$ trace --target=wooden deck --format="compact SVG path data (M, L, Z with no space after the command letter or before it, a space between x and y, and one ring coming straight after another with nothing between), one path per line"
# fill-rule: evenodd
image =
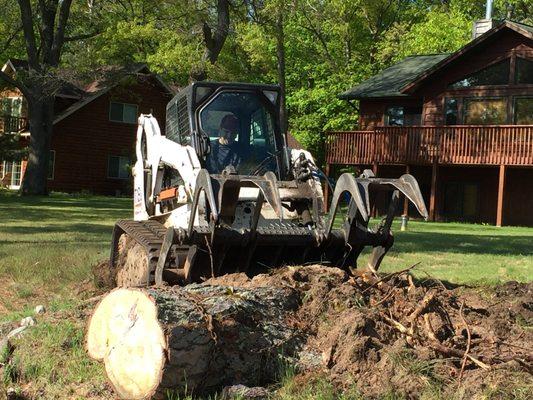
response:
M533 125L479 126L425 126L403 127L379 127L372 131L329 132L326 144L326 163L331 164L346 164L361 165L380 164L421 165L439 164L444 165L500 165L533 166Z
M28 128L28 122L27 118L8 116L0 116L0 133L16 133L24 131Z

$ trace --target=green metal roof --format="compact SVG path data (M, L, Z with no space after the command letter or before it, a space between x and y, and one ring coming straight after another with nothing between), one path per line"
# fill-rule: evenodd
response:
M353 99L395 97L404 97L407 95L400 92L401 88L413 81L421 74L441 61L451 54L446 53L441 54L425 55L418 55L410 56L395 64L375 75L351 89L339 95L339 98L348 100Z

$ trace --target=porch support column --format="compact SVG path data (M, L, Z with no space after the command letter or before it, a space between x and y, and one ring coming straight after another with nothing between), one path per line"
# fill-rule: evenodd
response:
M498 190L497 209L496 226L501 228L503 221L503 210L504 196L505 182L506 166L502 164L499 169L499 181Z
M403 212L403 216L404 215L408 216L409 208L409 200L404 196ZM410 172L410 166L408 165L406 165L406 172L404 173L409 174Z
M326 163L325 171L326 179L324 190L324 212L328 212L329 210L329 183L330 171L331 167L329 163Z
M429 214L429 220L431 221L435 221L436 215L436 208L437 186L438 162L434 161L432 165L431 191L430 197Z

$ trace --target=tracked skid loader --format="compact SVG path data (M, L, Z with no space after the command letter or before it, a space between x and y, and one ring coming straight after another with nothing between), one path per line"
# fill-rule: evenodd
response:
M306 150L288 148L285 133L280 131L280 90L278 86L236 83L197 82L180 91L168 104L165 135L152 115L140 115L136 143L136 162L133 168L134 184L134 219L117 221L113 233L110 266L117 286L142 286L154 284L186 284L233 272L257 273L285 265L298 265L306 263L324 263L349 270L356 267L357 259L366 245L373 248L367 267L376 271L393 242L391 226L400 194L412 202L423 217L427 218L427 212L417 181L409 174L396 179L377 178L367 169L359 178L344 172L336 182L329 208L324 202L322 182L329 183ZM391 200L387 215L376 227L368 227L374 191L390 191Z

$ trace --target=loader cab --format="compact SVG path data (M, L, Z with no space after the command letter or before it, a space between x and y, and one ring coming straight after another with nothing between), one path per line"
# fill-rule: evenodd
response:
M272 170L281 180L286 174L287 166L284 141L279 128L279 96L280 90L278 86L234 83L196 82L183 90L167 105L167 123L166 134L168 138L184 145L191 145L196 151L204 167L211 173L218 174L227 166L232 165L240 175L259 175Z

